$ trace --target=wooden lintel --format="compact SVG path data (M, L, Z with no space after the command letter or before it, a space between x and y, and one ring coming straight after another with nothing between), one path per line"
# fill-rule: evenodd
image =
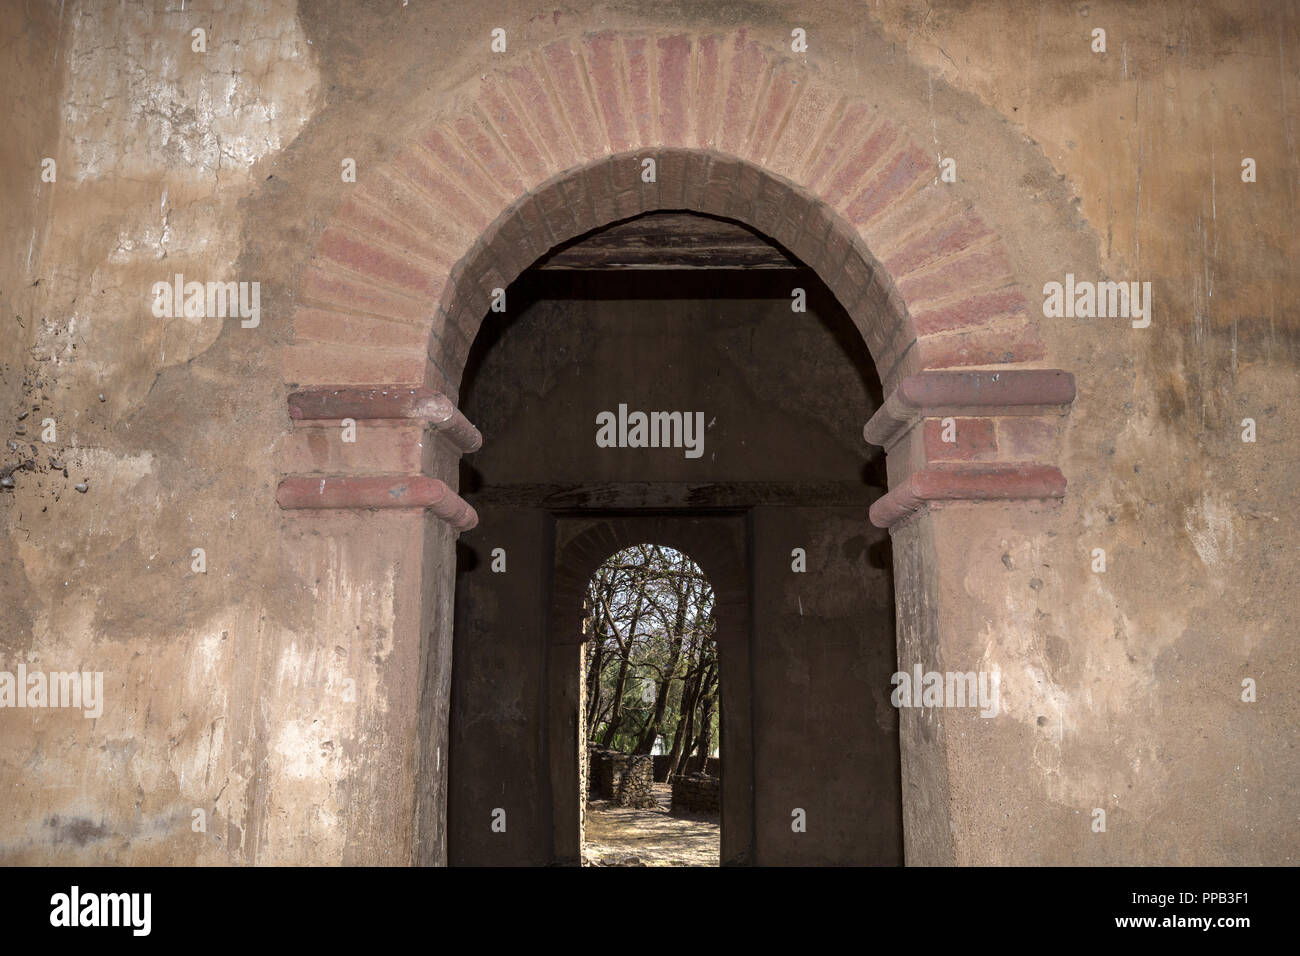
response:
M579 270L794 269L799 265L759 234L733 221L684 212L658 212L617 223L558 249L537 265L540 270Z

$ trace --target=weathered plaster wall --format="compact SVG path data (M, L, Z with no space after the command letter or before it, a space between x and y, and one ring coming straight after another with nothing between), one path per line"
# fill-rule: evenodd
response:
M887 34L936 77L998 110L1013 131L1038 145L1062 182L1032 177L998 193L976 184L980 208L1005 207L1003 234L1025 259L1021 274L1042 281L1098 275L1153 281L1152 327L1132 330L1121 320L1043 320L1041 327L1079 383L1062 466L1071 486L1063 508L1038 525L1032 508L978 506L982 535L941 546L940 590L953 612L954 652L1000 668L1007 719L986 722L963 711L948 715L948 733L974 735L949 767L958 862L1288 863L1296 859L1294 796L1300 779L1294 740L1297 612L1274 588L1295 570L1294 492L1300 315L1295 306L1297 18L1286 6L1238 4L1093 5L1052 8L1024 4L900 6L878 12ZM1027 215L1036 197L1063 187L1081 219L1064 229L1034 230ZM935 124L936 150L945 155L964 152L962 121ZM1108 53L1092 54L1087 43L1093 27L1106 28ZM1241 158L1252 157L1263 172L1253 184L1241 180ZM1246 416L1258 422L1258 443L1240 441ZM1243 678L1259 683L1258 702L1241 701ZM1106 549L1107 571L1091 572L1093 548ZM1010 761L1024 761L1025 775L1015 780L1002 772ZM1107 811L1106 833L1090 828L1097 807ZM938 514L935 535L953 515Z
M955 194L969 198L1006 245L1028 301L1065 274L1153 281L1155 315L1145 331L1115 320L1042 319L1054 362L1079 377L1062 463L1071 491L1039 524L1019 506L974 505L984 535L936 547L954 648L1001 666L1008 719L976 722L946 768L957 861L1289 863L1295 860L1296 613L1279 584L1295 578L1294 480L1300 322L1295 305L1297 14L1272 2L1051 5L942 3L520 4L495 0L470 5L414 2L407 5L252 3L128 5L23 3L4 19L3 106L13 132L2 148L1 397L16 418L25 377L46 383L40 414L56 418L58 433L3 501L3 667L103 670L108 701L99 721L56 711L0 711L0 855L5 861L264 862L411 860L418 753L404 705L439 682L451 628L434 610L410 629L432 637L426 648L387 647L385 622L411 619L410 588L427 587L450 608L452 572L444 560L423 581L411 566L429 545L421 522L375 522L371 548L332 550L327 524L303 534L272 500L286 433L283 354L305 249L346 194L339 162L356 157L360 174L402 148L467 83L489 68L488 29L506 26L513 56L537 43L594 29L749 29L766 44L784 48L794 25L808 30L810 69L860 91L959 168ZM173 275L262 282L262 325L153 318L148 287ZM423 777L421 815L437 800L436 774ZM40 184L39 158L57 158L58 181ZM1088 50L1093 26L1108 29L1108 53ZM193 27L207 28L208 53L190 52ZM1240 181L1241 157L1257 159L1258 182ZM1259 701L1240 702L1242 678L1258 680ZM1244 416L1258 422L1258 443L1239 441ZM1092 809L1108 809L1107 833L1090 832ZM207 574L191 573L192 548L207 549ZM1091 572L1091 548L1107 549L1108 572ZM944 529L937 510L912 546ZM192 830L194 809L206 810L207 833Z
M16 862L133 859L141 862L291 859L308 847L339 856L347 834L331 798L304 796L301 782L348 758L322 744L332 736L303 688L330 684L333 650L310 646L310 605L277 583L283 552L257 544L280 534L266 424L279 418L278 369L266 347L221 346L207 361L194 362L231 330L218 319L154 318L150 286L178 272L196 280L256 280L259 270L242 261L245 230L240 204L266 176L258 170L301 130L319 101L319 74L292 2L180 11L179 5L25 4L25 16L50 20L52 44L38 51L59 69L32 69L30 99L23 80L8 88L23 104L11 116L36 153L57 161L57 180L40 186L33 156L5 166L5 180L45 195L33 227L37 243L21 285L36 285L29 300L30 353L5 366L8 381L24 375L45 382L41 416L56 419L56 441L40 445L36 473L22 473L4 503L11 563L2 637L4 668L103 671L106 699L102 717L93 721L66 711L4 711L0 765L7 795L0 834L4 857ZM382 593L393 585L381 574L344 590ZM193 27L207 30L208 53L191 51ZM190 571L195 547L206 549L207 574ZM349 612L342 604L315 606L324 616ZM195 832L195 809L204 811L206 832Z
M45 236L49 227L49 208L52 185L41 180L42 161L53 152L58 139L61 77L57 56L63 28L56 9L38 5L3 20L1 46L7 53L0 61L0 111L12 120L10 133L0 141L0 165L8 174L0 178L0 206L4 211L4 228L0 235L0 367L0 395L7 413L5 442L15 441L15 448L6 447L5 468L33 457L23 436L12 434L18 414L27 412L27 437L35 438L40 417L30 418L42 405L39 368L30 352L41 326L38 305L42 293L38 285ZM5 547L0 554L0 601L11 629L31 628L30 593L12 561L12 549ZM53 381L43 390L47 396L54 391Z

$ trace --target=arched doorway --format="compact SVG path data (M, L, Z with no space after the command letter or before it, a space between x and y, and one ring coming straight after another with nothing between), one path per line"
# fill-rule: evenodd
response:
M715 586L722 693L722 863L897 863L902 856L897 716L886 702L895 656L887 534L862 523L868 507L885 492L880 455L861 442L856 425L881 404L880 388L852 322L814 273L792 261L768 270L733 269L738 247L711 239L684 271L679 218L662 242L676 251L668 268L652 269L656 256L630 265L622 248L615 269L532 269L508 290L509 311L488 316L473 351L459 403L495 440L461 467L460 486L481 520L461 537L450 716L449 862L456 863L576 863L580 856L578 779L580 766L582 606L590 576L610 553L647 540L691 554ZM701 442L620 442L615 448L602 438L601 421L631 434L635 410L672 408L662 426L698 418ZM610 248L609 235L596 232L583 255ZM655 245L653 216L640 223L642 245ZM489 817L498 810L512 823L493 832ZM833 410L847 412L835 426L826 423Z
M647 541L613 553L600 564L588 582L585 600L578 725L581 848L583 865L717 866L719 862L721 794L720 713L720 663L716 638L716 598L709 577L687 553Z
M871 509L874 523L891 528L897 580L900 651L938 661L947 643L956 654L965 637L943 631L953 592L939 586L939 565L959 561L966 512L938 513L946 502L1055 499L1064 494L1064 478L1055 466L1060 414L1074 396L1073 378L1053 367L1001 242L959 194L939 182L928 155L857 92L830 87L796 62L739 31L728 35L600 35L558 42L467 87L460 108L436 120L420 141L366 178L321 234L303 279L285 379L304 389L290 401L296 416L313 422L349 418L398 422L384 467L342 456L325 478L301 476L291 457L278 497L283 508L393 509L407 514L384 534L403 555L422 555L420 606L402 608L395 627L415 649L421 675L404 688L385 740L387 766L418 766L409 805L417 860L437 863L445 859L445 749L454 539L476 519L454 490L457 458L479 442L451 406L475 335L497 292L552 247L591 229L649 210L686 210L735 219L771 237L824 277L869 349L887 397L865 436L889 449L889 493ZM947 777L949 757L942 721L925 724L904 712L902 738L908 858L925 863L952 860ZM975 440L948 445L937 436L946 417ZM345 525L330 530L365 545L375 532ZM424 443L427 423L451 441Z

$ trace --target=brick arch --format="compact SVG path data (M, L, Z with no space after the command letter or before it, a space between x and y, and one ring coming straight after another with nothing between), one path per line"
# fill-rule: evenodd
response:
M900 126L865 99L827 83L809 69L739 30L729 34L625 36L609 32L554 43L519 57L461 90L458 110L440 119L382 169L366 172L320 236L302 285L288 380L301 384L415 384L452 392L493 288L502 288L556 244L622 218L659 209L684 209L738 219L777 240L819 272L863 332L887 389L905 374L930 369L1039 362L1046 357L998 236L938 177L935 162ZM638 160L655 158L658 181L643 184Z
M711 150L659 148L626 152L600 158L548 180L507 208L466 258L453 269L430 332L428 387L455 391L479 325L489 309L492 289L505 287L553 247L613 222L655 210L684 210L740 220L778 242L816 270L851 315L887 384L908 370L916 337L914 323L890 276L843 217L820 198L751 161ZM643 184L638 176L644 159L655 159L656 183ZM1001 343L996 358L1010 358ZM992 360L992 352L980 356Z
M1019 418L1059 412L1075 396L1072 377L1052 368L1000 238L950 184L939 183L935 161L879 108L740 30L724 34L598 34L559 40L515 56L458 90L454 107L381 169L366 171L318 238L302 280L285 370L287 381L341 397L316 404L315 416L328 419L344 405L356 416L438 419L420 410L457 393L465 359L493 295L558 243L623 218L660 209L681 209L735 218L775 239L816 270L857 325L875 361L888 400L863 434L890 452L890 494L872 509L872 521L888 527L932 501L1061 497L1066 483L1054 464L1057 426ZM284 507L431 507L459 530L474 526L474 512L436 479L426 485L345 477L333 484L299 477L281 485ZM914 426L952 414L967 441L947 448ZM382 396L370 414L352 401L363 388ZM640 175L643 159L656 160L656 181L646 184ZM396 411L387 396L403 388L411 398ZM455 444L462 453L477 448L477 438Z
M657 209L683 209L735 218L776 239L816 270L863 333L887 395L863 436L886 449L890 491L871 506L871 521L892 530L897 594L899 646L930 661L970 636L952 632L952 585L939 587L941 562L960 581L961 543L982 528L972 509L944 510L946 502L1060 498L1066 482L1055 464L1062 414L1074 397L1073 378L1057 368L1032 321L1001 239L954 186L939 183L934 159L907 135L902 121L740 30L728 33L593 34L494 59L451 97L452 107L381 168L366 168L317 238L301 276L284 370L293 424L277 499L284 509L394 509L402 513L385 522L306 523L301 532L343 537L361 550L413 556L400 566L414 601L402 603L392 632L408 666L390 680L447 659L453 534L476 525L475 511L433 473L455 474L455 455L476 451L483 438L454 406L463 364L491 296L557 243L617 219ZM908 862L953 862L955 846L947 799L949 759L944 735L910 712L900 715ZM423 710L394 706L386 760L418 769L410 811L416 821L418 859L439 861L445 832L439 747L446 747L446 697L430 682ZM340 444L336 424L345 417L358 420L357 444ZM740 843L724 859L744 860L746 827L729 827ZM706 546L681 544L714 577ZM640 160L656 159L656 182L641 182ZM957 441L947 443L940 428L949 416L957 423ZM731 661L743 660L748 645L737 639ZM552 645L552 655L576 652L577 645ZM730 780L752 780L752 764Z

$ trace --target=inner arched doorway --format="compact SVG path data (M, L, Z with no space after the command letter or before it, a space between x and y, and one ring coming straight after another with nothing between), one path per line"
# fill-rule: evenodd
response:
M557 522L555 573L550 619L552 719L551 764L556 862L576 863L581 856L583 835L580 828L586 794L572 784L584 776L581 766L587 742L581 733L570 733L570 728L581 727L586 700L579 676L583 673L584 648L590 645L591 635L585 632L587 585L593 573L613 553L620 553L639 541L654 541L691 556L712 583L714 631L719 671L719 754L722 765L720 796L721 824L720 859L724 866L754 862L755 849L754 728L752 710L752 596L747 574L749 544L747 522L737 514L671 515L566 516ZM593 560L591 555L605 549L611 537L618 545Z
M716 602L711 579L688 554L658 543L644 542L608 555L588 581L584 603L584 639L580 669L579 756L579 795L583 863L593 865L717 866L719 862L721 794L720 709L720 662L716 639Z

